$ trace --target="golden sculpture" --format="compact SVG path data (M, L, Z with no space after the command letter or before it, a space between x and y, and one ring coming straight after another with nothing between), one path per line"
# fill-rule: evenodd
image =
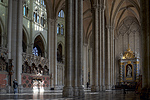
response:
M132 52L130 48L129 47L129 46L128 44L128 49L127 50L124 54L122 58L123 59L128 59L135 58L134 53L133 55L133 50Z

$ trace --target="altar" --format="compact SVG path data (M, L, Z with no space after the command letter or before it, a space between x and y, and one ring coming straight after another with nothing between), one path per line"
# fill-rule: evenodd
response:
M134 51L130 51L132 50L128 47L127 51L125 51L123 55L122 54L119 60L120 66L120 70L119 68L120 72L119 74L120 76L120 82L121 84L128 83L134 83L139 81L140 70L139 67L140 69L139 64L139 57L132 52Z

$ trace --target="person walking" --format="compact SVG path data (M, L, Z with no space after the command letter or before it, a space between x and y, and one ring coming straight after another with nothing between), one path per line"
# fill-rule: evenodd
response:
M16 79L13 81L14 94L18 92L18 83Z

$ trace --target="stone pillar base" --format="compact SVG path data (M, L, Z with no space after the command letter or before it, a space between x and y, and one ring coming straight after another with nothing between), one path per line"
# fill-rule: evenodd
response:
M20 85L18 87L18 93L22 93L23 91L23 87L24 86Z
M111 90L111 86L109 85L107 85L106 88L107 90Z
M74 92L73 90L74 93L73 94L74 96L78 96L79 95L78 91L78 87L74 87Z
M73 96L76 97L82 97L80 98L84 97L84 89L81 85L81 87L74 87L74 89L73 93L74 91Z
M102 91L103 90L101 85L100 87L99 85L99 90Z
M91 92L98 92L99 90L99 86L91 86Z
M73 97L73 87L69 86L66 87L66 85L63 89L63 97Z
M85 96L84 93L84 89L81 85L79 88L78 86L78 96L80 97L84 97Z
M104 85L102 88L102 91L105 91L106 89L106 87Z

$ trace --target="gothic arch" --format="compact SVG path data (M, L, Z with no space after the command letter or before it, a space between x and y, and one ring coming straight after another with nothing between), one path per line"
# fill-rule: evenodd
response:
M65 50L65 47L63 46L65 46L63 42L61 41L60 40L57 44L57 49L59 45L62 45L62 55Z
M44 0L46 7L47 15L47 19L50 18L52 18L52 4L51 0Z
M34 42L32 43L34 43L34 47L36 47L38 51L38 55L40 55L44 57L45 55L46 45L44 44L46 44L43 38L45 38L40 35L38 35L34 38Z
M0 16L0 26L3 33L4 31L4 24Z
M29 34L25 26L23 24L23 31L24 31L28 41L27 41L29 44Z
M1 46L1 42L2 38L1 40L2 36L2 30L0 25L0 48Z
M22 44L23 52L26 52L27 50L27 40L28 42L27 37L23 29L22 35L23 33L22 38Z
M65 4L65 0L60 0L58 4L57 3L56 11L55 15L57 19L58 15L57 17L58 14L61 9L64 11L64 15L65 14L65 10L63 9Z
M2 44L2 37L4 34L4 25L1 18L0 16L0 48Z
M57 60L58 62L62 62L62 45L60 43L57 48Z
M64 48L64 45L62 41L59 41L57 44L57 48L60 43Z
M25 27L23 25L23 30L22 35L23 33L22 38L22 42L23 52L26 52L27 50L27 46L29 43L29 36L27 31Z
M41 37L44 44L44 48L46 51L46 45L47 47L46 42L46 41L43 35L41 34L43 33L37 33L34 37L32 41L33 44L34 42L34 41L38 35L39 36Z

